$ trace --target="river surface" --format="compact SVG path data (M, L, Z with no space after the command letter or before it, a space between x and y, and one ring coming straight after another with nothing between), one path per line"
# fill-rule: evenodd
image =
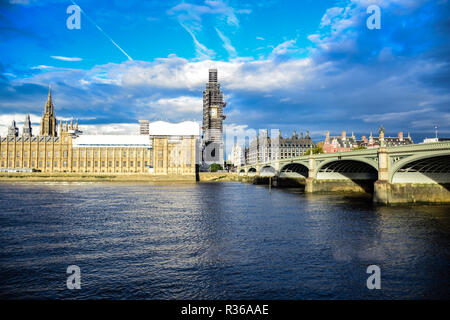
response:
M0 299L7 299L225 299L450 299L450 206L438 205L397 206L389 207L372 205L371 199L338 195L306 195L295 189L277 189L231 182L226 183L148 184L68 183L28 183L0 184ZM381 271L381 290L369 290L366 285L368 265L378 265ZM81 290L69 290L66 285L68 265L78 265L81 272Z

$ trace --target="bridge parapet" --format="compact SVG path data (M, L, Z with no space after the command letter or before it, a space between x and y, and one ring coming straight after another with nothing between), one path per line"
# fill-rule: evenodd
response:
M401 146L397 146L387 147L386 149L388 153L393 153L414 152L432 151L441 150L450 150L450 141L444 141L440 142L426 143L413 144Z

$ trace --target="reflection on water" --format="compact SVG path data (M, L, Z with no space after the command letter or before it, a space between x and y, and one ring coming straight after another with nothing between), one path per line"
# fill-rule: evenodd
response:
M346 299L449 298L450 226L450 206L409 206L387 207L373 205L370 199L332 195L306 195L294 190L272 189L270 194L266 187L232 183L202 184L88 184L35 184L0 184L0 298L61 298L168 299ZM75 264L81 268L82 290L71 291L66 288L66 267ZM366 286L366 267L373 264L380 265L382 290L368 290Z

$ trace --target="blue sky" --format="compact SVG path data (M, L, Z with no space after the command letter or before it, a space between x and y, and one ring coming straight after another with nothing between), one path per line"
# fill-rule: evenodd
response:
M391 135L398 131L411 132L413 137L434 136L434 125L438 125L442 135L450 136L450 5L447 0L411 0L297 1L293 0L247 1L117 1L111 0L95 1L75 0L83 11L80 30L68 30L66 9L73 1L43 0L0 0L0 135L4 135L9 122L14 119L21 123L26 113L30 113L37 126L45 104L49 84L52 88L57 116L62 119L79 118L86 132L118 133L135 132L138 119L178 121L187 120L201 121L202 93L207 77L208 68L218 68L220 81L228 104L225 110L227 130L242 133L260 129L280 129L285 136L294 131L310 131L315 139L321 140L327 130L337 134L342 130L353 131L358 135L376 132L382 123ZM377 4L381 10L381 30L369 30L366 26L367 6Z

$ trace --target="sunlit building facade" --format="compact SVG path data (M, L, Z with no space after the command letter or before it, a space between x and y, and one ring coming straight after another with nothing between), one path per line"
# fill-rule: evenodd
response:
M48 172L99 173L143 173L159 175L194 175L196 171L196 163L200 147L200 125L195 122L185 122L174 124L160 121L148 124L148 132L132 135L86 135L78 130L78 122L57 122L50 91L41 123L40 136L33 136L29 115L25 120L21 136L14 120L8 130L8 135L0 138L0 171L15 172L29 172L33 171Z

